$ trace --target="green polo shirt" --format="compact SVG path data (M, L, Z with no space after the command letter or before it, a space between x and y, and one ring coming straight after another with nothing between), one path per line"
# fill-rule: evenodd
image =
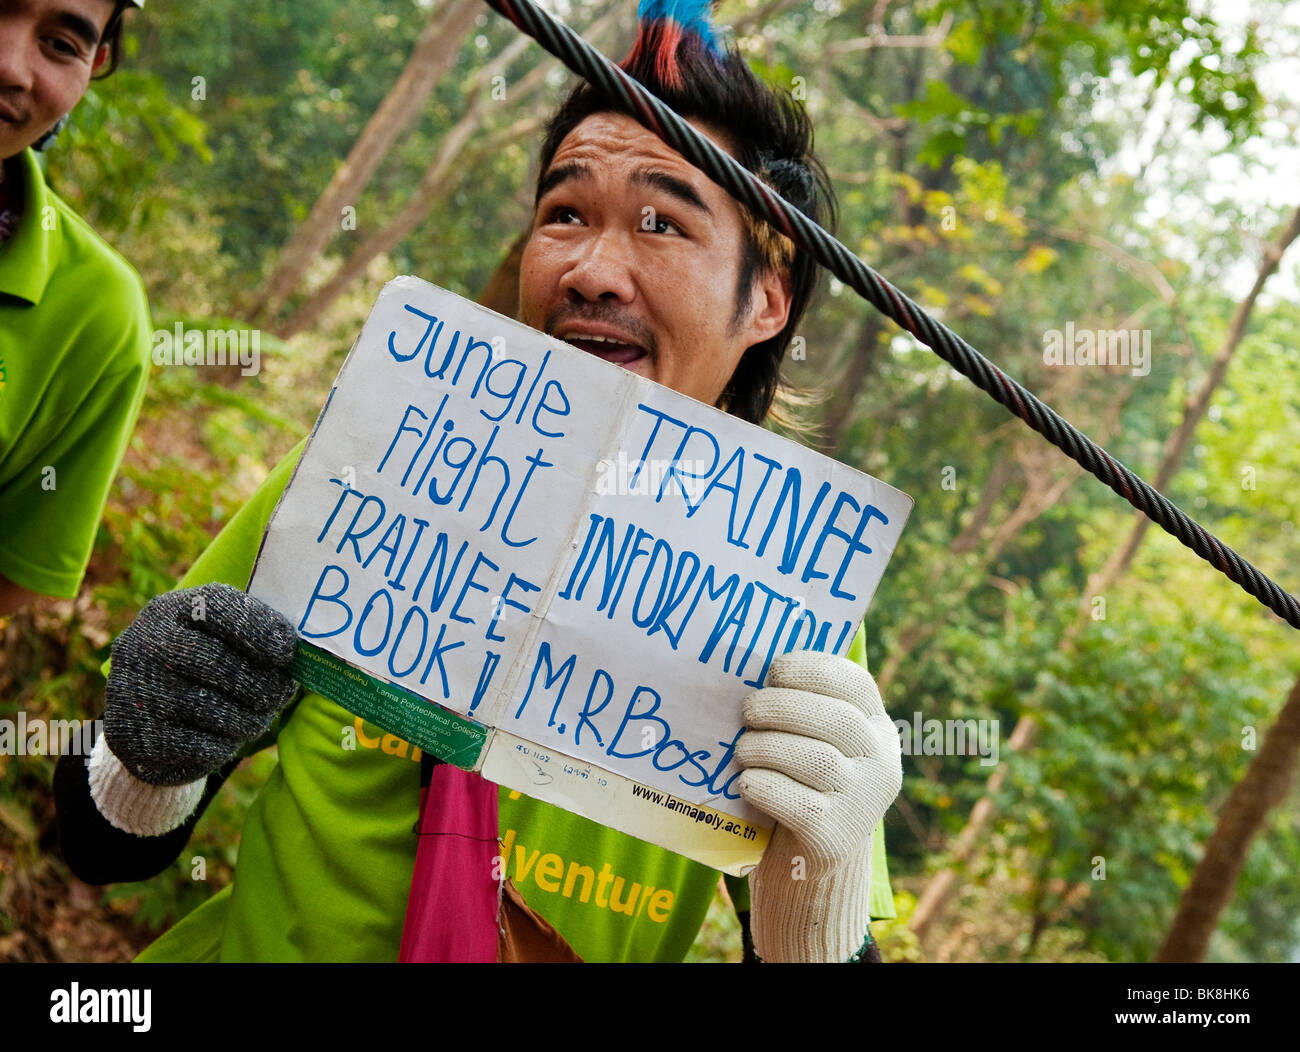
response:
M0 244L0 574L36 593L69 598L77 594L107 495L135 423L148 377L151 326L143 287L138 274L47 186L31 150L6 163L7 179L21 181L23 210L15 236Z

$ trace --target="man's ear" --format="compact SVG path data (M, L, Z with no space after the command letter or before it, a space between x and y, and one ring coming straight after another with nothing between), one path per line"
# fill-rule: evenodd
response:
M756 280L750 303L752 312L750 345L761 343L780 333L784 328L788 319L791 303L791 281L787 268L776 272L764 271Z
M107 61L110 49L108 45L102 45L98 48L92 63L92 75L97 72L104 64Z

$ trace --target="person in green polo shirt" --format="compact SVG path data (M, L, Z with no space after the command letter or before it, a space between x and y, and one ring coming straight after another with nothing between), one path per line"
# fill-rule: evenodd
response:
M301 444L275 470L173 590L153 600L114 645L103 731L88 763L65 755L57 766L54 785L64 857L75 874L92 883L144 879L181 853L204 806L241 758L275 741L280 759L244 821L234 881L146 949L143 961L394 961L405 958L411 917L422 935L445 924L484 927L492 952L507 913L504 877L571 954L588 961L680 961L694 942L719 882L716 870L504 788L487 785L491 829L431 822L465 773L439 767L421 798L426 763L412 747L312 691L297 698L288 671L297 639L292 622L245 593L264 530L302 450ZM520 268L520 322L755 424L769 417L778 388L781 362L811 295L817 271L810 257L744 212L724 190L585 84L571 94L547 127L533 217ZM735 748L738 793L777 824L751 880L727 883L763 961L877 961L869 920L893 915L880 822L901 787L900 742L865 664L862 630L848 657L798 651L778 657L744 707L746 727ZM820 221L831 211L829 187L811 148L811 127L800 106L761 84L736 50L717 43L699 2L666 14L663 3L645 2L638 41L623 67L797 206ZM426 845L470 841L496 863L438 871L440 883L421 883Z
M0 616L13 612L38 595L73 597L79 589L108 491L132 431L146 387L150 352L150 321L143 287L136 272L47 186L32 146L42 146L84 93L93 73L111 69L125 9L140 3L115 0L0 0Z

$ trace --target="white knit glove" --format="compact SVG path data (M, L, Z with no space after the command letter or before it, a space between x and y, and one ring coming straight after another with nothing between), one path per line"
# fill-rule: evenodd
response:
M864 669L843 657L804 651L788 653L771 664L764 687L750 695L743 706L747 730L736 745L736 762L745 769L736 783L743 799L778 822L758 867L751 874L751 920L755 951L764 961L845 962L862 948L869 929L869 894L872 833L902 785L901 751L897 729L887 716L873 677Z

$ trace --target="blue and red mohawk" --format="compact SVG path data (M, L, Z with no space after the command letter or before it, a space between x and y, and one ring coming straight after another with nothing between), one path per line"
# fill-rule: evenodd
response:
M641 0L638 9L638 35L631 51L621 64L625 67L638 65L652 55L656 74L664 84L674 89L680 89L683 80L678 61L678 48L692 37L720 62L724 59L724 52L716 29L710 19L711 0Z

